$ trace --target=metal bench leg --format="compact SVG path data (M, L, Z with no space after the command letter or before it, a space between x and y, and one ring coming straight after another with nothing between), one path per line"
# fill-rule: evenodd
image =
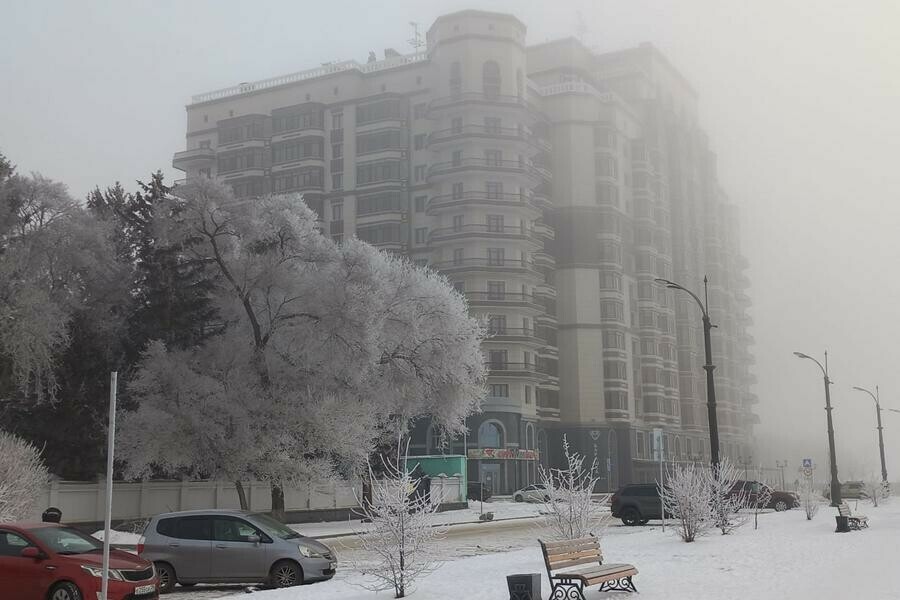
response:
M583 593L583 584L569 581L559 581L554 583L548 600L585 600L585 597Z
M632 580L632 576L628 576L614 580L607 581L602 583L599 588L599 591L603 592L610 591L620 591L637 592Z

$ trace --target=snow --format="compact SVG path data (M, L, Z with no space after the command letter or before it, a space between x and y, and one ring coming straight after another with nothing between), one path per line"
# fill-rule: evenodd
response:
M814 521L807 521L802 510L760 514L758 531L746 526L726 536L715 533L688 544L681 541L669 526L664 534L659 526L637 527L610 526L600 539L607 562L632 562L640 573L633 579L642 600L736 600L766 598L790 598L794 600L838 600L849 596L877 599L900 599L900 571L896 567L900 558L897 541L900 530L900 500L876 508L863 503L853 510L869 515L870 529L857 532L835 534L834 508L824 507ZM424 579L409 597L418 600L466 599L471 600L504 600L508 598L505 577L509 573L543 573L543 597L550 595L540 550L532 531L524 530L517 549L450 560ZM352 584L360 575L341 569L334 580L294 589L256 592L253 597L262 600L386 600L393 596L390 592L375 594ZM594 589L587 592L588 598L627 597L624 593L601 594ZM489 543L491 526L486 526L480 538Z
M136 546L141 536L140 534L113 530L111 532L111 542L113 545L128 546ZM105 537L105 530L100 530L93 533L92 536L102 541Z

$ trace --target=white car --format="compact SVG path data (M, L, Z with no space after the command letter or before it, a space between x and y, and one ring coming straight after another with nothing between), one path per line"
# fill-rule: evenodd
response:
M541 503L549 501L548 489L543 484L534 484L517 491L513 495L514 501L519 502L541 502Z

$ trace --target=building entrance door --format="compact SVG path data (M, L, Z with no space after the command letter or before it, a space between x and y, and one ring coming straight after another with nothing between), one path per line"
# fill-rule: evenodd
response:
M499 491L502 484L500 476L500 464L486 464L482 463L480 466L480 479L487 489L491 490L491 494L497 494Z

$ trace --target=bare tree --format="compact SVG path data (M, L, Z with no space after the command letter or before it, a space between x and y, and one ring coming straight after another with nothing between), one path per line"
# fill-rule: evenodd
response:
M753 484L754 486L752 497L752 504L754 519L754 530L758 529L758 517L761 511L765 509L768 506L771 499L771 488L768 486L757 482Z
M807 519L811 521L816 515L821 507L821 503L823 499L816 489L811 478L804 477L800 482L799 494L801 498L801 503Z
M595 460L589 467L585 467L585 457L571 451L565 435L562 441L566 466L561 469L539 469L546 496L545 507L547 515L544 525L553 539L578 539L591 535L596 535L604 526L609 517L601 508L600 503L594 500L593 493L599 478Z
M35 511L35 506L49 479L49 474L41 459L40 451L31 444L11 434L0 431L0 523L24 519Z
M725 456L716 468L705 470L710 491L710 500L716 528L720 530L723 535L729 534L735 529L745 524L747 520L747 515L739 511L748 507L749 497L746 489L738 485L739 475L737 467Z
M704 469L693 464L674 466L668 471L665 484L661 489L664 511L674 516L677 524L677 531L683 542L693 542L698 537L706 534L715 524L715 519L708 474Z
M370 462L369 477L371 488L371 500L358 497L360 516L371 524L369 529L355 531L364 549L376 558L374 564L358 566L367 579L358 585L373 591L393 590L396 598L403 598L411 591L415 582L438 567L440 562L434 541L444 532L444 528L434 526L431 516L438 510L441 499L426 493L418 493L421 479L411 475L408 463L408 447L401 453L399 444L396 458L381 458L381 478L376 478Z

